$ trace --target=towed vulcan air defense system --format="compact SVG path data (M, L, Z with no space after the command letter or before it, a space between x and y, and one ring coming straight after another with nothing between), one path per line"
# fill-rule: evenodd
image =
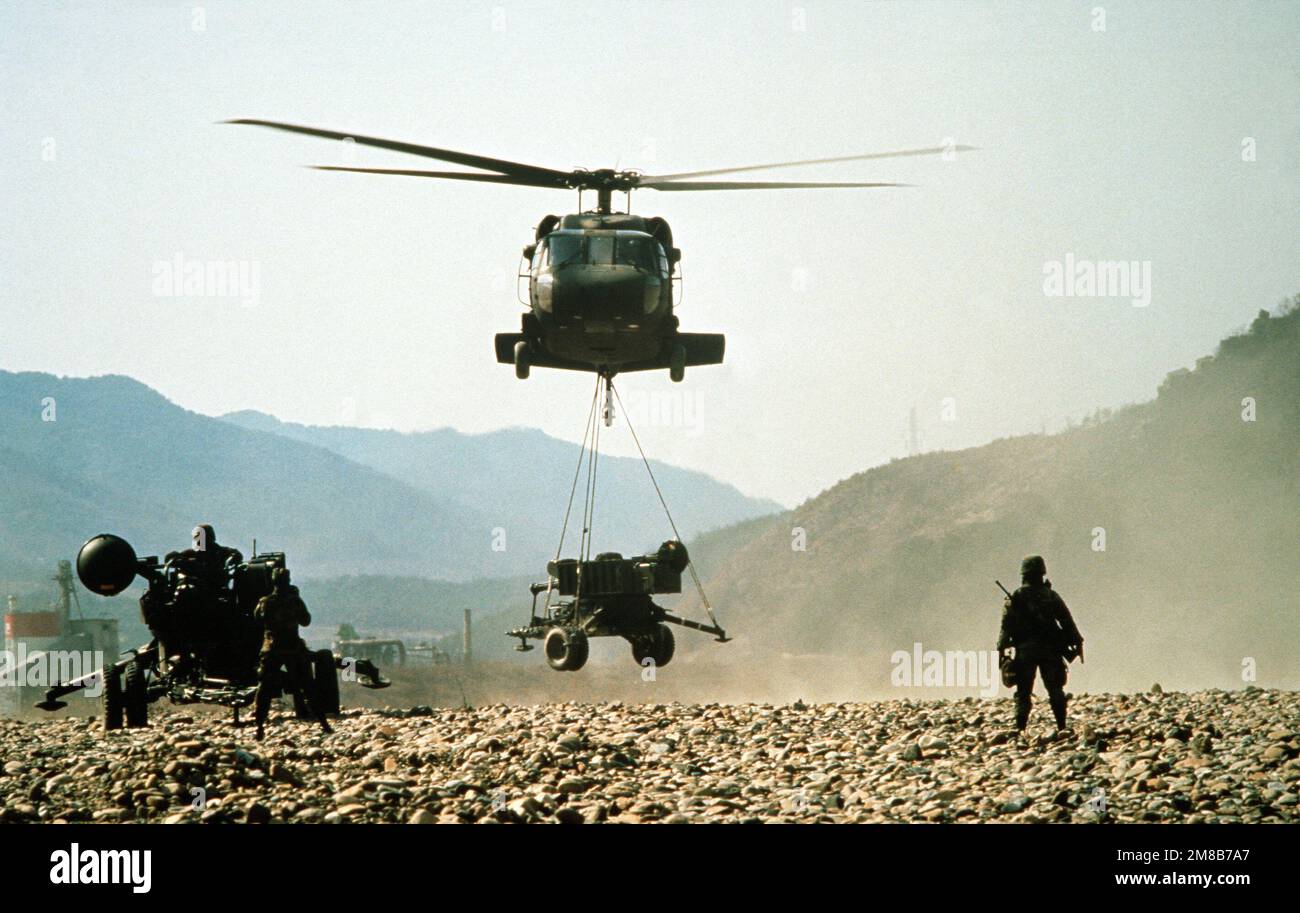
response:
M163 557L138 557L130 544L120 537L101 533L84 543L77 556L77 573L84 587L99 595L114 596L124 592L139 576L147 582L147 589L140 599L141 617L154 639L130 652L130 656L89 674L50 687L38 707L51 712L67 705L60 699L92 685L101 676L105 730L148 725L148 705L164 697L177 704L204 703L231 707L238 722L238 709L252 704L256 690L258 661L264 632L253 611L260 599L271 592L272 571L286 566L283 552L259 553L246 560L238 550L217 544L212 527L203 524L195 529L193 547ZM327 714L340 712L339 669L354 673L359 684L371 688L388 687L371 661L346 659L326 649L310 651L310 702ZM301 695L294 694L295 710L301 718L307 713Z
M594 522L601 427L613 424L616 408L624 408L610 375L600 374L595 385L554 561L547 563L547 582L530 584L532 600L528 624L505 632L520 641L516 651L533 650L528 640L542 640L548 664L556 671L578 671L588 662L590 637L619 636L630 642L634 660L641 666L664 667L675 655L675 639L670 624L711 634L719 644L731 640L718 622L650 464L629 421L627 425L674 536L663 542L655 553L627 558L616 552L594 552ZM653 595L682 593L683 574L689 574L710 622L706 624L671 614L653 600ZM577 558L561 558L585 462L586 474ZM545 595L540 611L537 598Z
M590 637L621 636L630 643L634 660L640 665L665 666L675 653L675 640L669 623L715 635L720 643L728 640L724 630L715 623L707 625L671 614L653 601L654 594L681 594L683 573L690 567L686 547L677 539L664 542L655 554L626 558L617 553L601 553L591 560L564 559L548 562L548 582L531 584L533 606L529 623L506 633L521 640L517 650L531 650L528 639L541 639L548 664L557 671L577 671L587 663ZM539 615L536 599L545 593L547 599Z

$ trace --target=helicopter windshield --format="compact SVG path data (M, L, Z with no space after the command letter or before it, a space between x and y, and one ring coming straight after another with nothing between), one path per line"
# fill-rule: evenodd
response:
M568 234L554 233L549 238L549 263L554 267L581 260L583 247L583 238L581 234Z
M620 235L617 240L616 263L632 265L653 273L656 269L656 252L657 242L650 237L637 235Z
M648 236L630 233L582 235L556 232L550 235L546 241L549 255L545 262L554 267L562 266L570 263L581 262L591 265L631 265L648 272L666 275L666 261L662 248L656 240Z
M587 254L586 263L593 265L610 265L614 262L615 240L614 235L594 235L587 238Z
M658 268L658 260L657 241L647 236L621 233L617 235L592 235L587 238L586 263L592 265L627 265L651 272L656 272Z

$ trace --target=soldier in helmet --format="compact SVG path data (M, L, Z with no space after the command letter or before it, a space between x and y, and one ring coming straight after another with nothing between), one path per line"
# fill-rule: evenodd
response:
M235 569L244 559L237 549L218 544L213 526L202 523L192 528L190 549L169 552L165 558L166 566L182 576L174 589L163 579L154 581L141 601L142 619L169 650L185 651L196 644L219 642L228 623L231 597L229 586Z
M310 654L298 631L298 627L310 624L310 615L295 586L291 585L289 569L276 567L271 574L272 592L260 599L254 611L254 618L263 624L265 633L258 666L258 684L255 699L256 738L262 740L275 680L280 677L283 690L297 694L309 716L315 716L326 734L332 731L322 709L313 706L310 685Z
M1067 676L1067 661L1082 654L1083 639L1064 601L1052 588L1046 577L1046 565L1042 556L1030 555L1021 562L1022 585L1005 600L997 648L1001 656L1012 647L1016 651L1012 665L1016 682L1016 728L1023 732L1028 722L1035 676L1041 673L1058 730L1065 730L1068 695L1064 692Z
M227 585L232 567L244 561L238 549L218 544L214 528L209 524L203 523L194 527L191 534L192 548L167 555L169 561L175 560L184 570L202 584L216 590L224 589Z

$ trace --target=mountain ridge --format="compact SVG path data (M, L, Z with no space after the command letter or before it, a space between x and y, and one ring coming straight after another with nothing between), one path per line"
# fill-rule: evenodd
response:
M552 437L537 429L511 428L471 435L448 428L413 432L284 422L254 409L224 414L221 419L239 427L255 428L323 448L407 482L433 495L469 505L495 519L492 526L503 534L506 549L518 549L552 558L574 475L578 446ZM601 454L595 532L601 549L633 553L654 548L672 534L640 459ZM677 527L687 541L704 531L781 510L779 503L747 496L706 474L650 459L655 476L673 510ZM534 510L520 518L520 505L533 505ZM519 570L537 574L544 564Z
M448 429L435 435L336 428L326 434L362 448L357 460L340 451L338 440L313 441L314 429L242 413L242 422L207 416L181 407L138 380L117 373L82 379L39 372L0 372L0 577L46 576L55 559L72 557L81 541L101 531L125 536L144 555L181 547L196 522L213 522L220 539L248 551L255 536L262 547L287 551L292 567L307 576L386 575L462 581L537 573L553 553L578 447L532 431L491 433L478 438ZM678 524L685 535L779 506L748 497L704 474L662 465L665 486L687 503ZM645 506L649 483L643 484L638 508L611 505L603 514L603 530L624 551L652 547L667 536ZM603 506L633 484L630 461L610 458Z
M739 650L859 654L865 682L874 688L888 680L890 656L917 643L987 651L996 638L1001 596L993 580L1013 584L1021 555L1041 552L1098 658L1082 675L1111 687L1142 688L1155 673L1170 682L1240 684L1246 664L1295 684L1300 672L1286 643L1300 638L1300 603L1294 585L1294 550L1300 531L1300 311L1290 302L1275 316L1262 311L1245 333L1227 338L1194 368L1170 371L1154 398L1061 433L1010 437L965 450L924 453L857 473L789 512L701 537L693 549L712 602L736 636ZM1185 668L1201 638L1214 645L1205 675L1198 677ZM1144 659L1140 669L1108 663L1122 642ZM806 539L806 552L792 548L797 528Z

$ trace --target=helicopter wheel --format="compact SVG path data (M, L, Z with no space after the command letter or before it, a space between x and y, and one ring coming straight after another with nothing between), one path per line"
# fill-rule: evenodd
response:
M523 341L518 341L514 347L514 362L517 379L523 380L529 377L531 364L527 342Z
M678 344L674 349L669 364L670 380L675 383L680 383L684 378L687 354L685 348Z
M589 652L589 645L585 632L575 628L564 628L556 626L550 629L544 641L544 650L549 665L557 671L577 671L585 665Z

